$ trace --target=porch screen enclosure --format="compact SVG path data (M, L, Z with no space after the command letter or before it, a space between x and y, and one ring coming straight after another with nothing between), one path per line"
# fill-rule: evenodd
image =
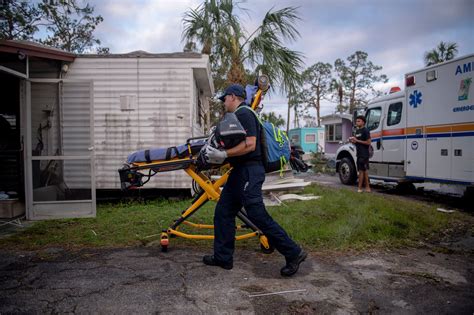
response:
M27 187L27 215L29 219L45 219L83 217L93 217L96 213L93 145L92 88L92 81L75 81L55 79L31 79L26 81L26 140L25 147L27 151L25 168Z

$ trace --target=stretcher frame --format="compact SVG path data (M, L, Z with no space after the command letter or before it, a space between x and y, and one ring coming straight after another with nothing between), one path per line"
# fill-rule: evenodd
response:
M197 194L188 208L182 212L179 218L170 226L162 231L160 237L160 247L162 252L167 252L170 241L170 237L174 236L189 239L210 240L214 240L214 235L206 234L191 234L180 231L179 227L183 224L196 229L214 229L214 226L209 224L198 224L187 220L209 201L218 201L220 197L221 187L226 183L232 169L228 164L220 167L228 169L220 178L214 181L201 171L197 170L196 159L191 150L191 141L208 137L189 138L186 143L188 147L188 156L184 158L178 158L162 161L140 162L133 162L126 171L138 172L144 170L150 170L148 175L140 174L148 179L139 186L143 186L151 177L160 172L172 171L182 169L197 183L202 190ZM251 229L247 233L236 235L235 240L237 241L257 237L259 238L260 246L263 253L271 253L274 249L269 242L267 238L251 221L248 217L243 207L236 215L244 223L236 226L236 231L241 231L245 229ZM256 108L269 87L268 77L264 76L259 76L258 81L258 88L251 105L252 109ZM125 171L123 169L118 172ZM131 189L136 188L132 186Z

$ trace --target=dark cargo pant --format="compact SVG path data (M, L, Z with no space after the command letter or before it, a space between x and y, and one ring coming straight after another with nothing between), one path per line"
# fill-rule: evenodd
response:
M248 163L248 164L234 167L221 193L220 198L215 208L214 225L214 258L222 262L229 263L233 261L233 254L235 246L235 219L238 212L243 206L245 209L248 217L264 234L272 245L287 259L291 259L299 255L301 249L273 219L266 210L263 202L262 191L262 185L265 179L265 172L262 163Z

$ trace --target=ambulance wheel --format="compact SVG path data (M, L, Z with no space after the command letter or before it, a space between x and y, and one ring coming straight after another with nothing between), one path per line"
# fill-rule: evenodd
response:
M355 166L351 159L346 157L341 160L341 164L339 166L339 177L341 182L346 185L353 185L355 182L357 177L356 170Z
M412 194L416 193L416 188L414 184L410 182L401 182L397 184L396 189L399 193L406 194Z
M465 202L465 204L470 204L474 203L474 186L467 186L465 190L462 198Z

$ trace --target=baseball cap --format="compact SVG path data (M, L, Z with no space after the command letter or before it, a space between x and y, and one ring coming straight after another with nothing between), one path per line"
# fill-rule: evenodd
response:
M245 99L246 98L246 94L245 90L242 85L238 84L231 84L225 89L224 94L220 97L218 98L223 102L224 102L225 96L234 94L232 95L238 96Z

